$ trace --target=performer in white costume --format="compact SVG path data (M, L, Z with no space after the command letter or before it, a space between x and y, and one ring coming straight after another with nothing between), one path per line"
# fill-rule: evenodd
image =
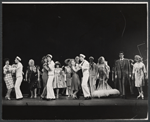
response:
M98 69L98 74L99 84L97 90L95 90L92 94L93 97L100 97L98 98L103 97L105 97L111 95L117 95L121 93L116 89L112 89L107 82L107 81L109 78L110 67L108 65L104 58L104 57L101 56L98 60L98 65L97 63Z
M55 98L53 87L54 74L55 64L53 60L52 59L52 55L48 54L47 56L48 64L48 75L47 88L47 97L46 95L47 100L54 100Z
M81 63L80 62L79 66L82 70L83 73L82 84L81 84L84 96L86 100L88 99L92 99L91 98L90 92L88 87L89 73L89 63L86 59L85 61L85 55L81 54L80 53L80 57Z
M17 64L17 67L13 68L12 69L16 71L16 78L15 87L16 99L19 100L23 99L23 96L21 92L20 88L23 78L22 74L23 76L23 66L20 61L21 61L21 58L17 56L15 59L15 63Z

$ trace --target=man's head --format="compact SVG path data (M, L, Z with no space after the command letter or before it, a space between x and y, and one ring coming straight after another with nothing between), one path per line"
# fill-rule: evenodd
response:
M124 52L120 51L119 54L120 59L123 59L124 57Z
M52 55L48 54L47 54L46 58L47 56L47 60L49 63L52 59Z
M21 60L21 58L17 56L15 59L15 63L19 63Z
M80 61L83 61L85 59L85 55L81 54L80 55Z
M80 60L79 56L76 56L75 59L76 63L79 63L79 59Z
M94 59L94 57L90 56L89 59L90 63L93 63Z

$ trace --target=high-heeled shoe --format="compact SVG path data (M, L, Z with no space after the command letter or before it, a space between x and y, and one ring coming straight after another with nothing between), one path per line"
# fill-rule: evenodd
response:
M142 94L141 93L141 98L144 99L144 95Z
M141 96L141 92L137 97L138 100Z
M57 100L59 97L59 95L57 95L56 98Z

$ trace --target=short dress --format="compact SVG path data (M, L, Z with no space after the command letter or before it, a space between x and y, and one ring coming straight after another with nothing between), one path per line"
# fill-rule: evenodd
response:
M29 89L31 90L35 90L33 89L38 88L38 75L37 70L35 73L34 71L29 68L31 67L28 67L27 71L28 69L28 75ZM35 66L34 68L36 68Z
M65 75L63 71L62 72L62 68L55 68L54 74L55 72L54 77L53 87L54 89L57 88L66 88Z
M71 75L72 72L70 67L68 66L66 66L65 69L66 77L66 81L67 87L71 87L72 76Z
M14 81L13 83L12 73L10 69L12 67L10 65L8 66L5 65L3 68L5 76L4 75L4 80L6 84L7 89L10 89L14 87Z
M145 85L144 78L144 73L146 73L146 69L144 64L141 62L139 63L135 63L133 66L133 74L135 74L135 87L140 87Z

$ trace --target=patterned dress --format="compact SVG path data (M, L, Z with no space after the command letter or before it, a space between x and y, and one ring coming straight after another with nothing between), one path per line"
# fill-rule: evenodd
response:
M13 83L12 73L10 69L11 69L11 66L10 65L8 66L5 65L3 68L5 76L4 75L4 80L6 84L7 89L10 89L14 87L14 81Z
M54 74L55 73L54 77L53 88L66 88L65 75L65 74L62 70L62 68L55 68Z
M144 78L144 73L146 73L146 69L144 64L141 62L139 63L135 63L133 66L133 72L135 75L135 85L136 87L140 87L145 85Z
M29 66L27 69L28 71L28 75L29 89L32 90L33 90L38 87L38 83L37 78L38 80L38 74L36 70L36 67L34 67L34 70L36 71L31 70Z

